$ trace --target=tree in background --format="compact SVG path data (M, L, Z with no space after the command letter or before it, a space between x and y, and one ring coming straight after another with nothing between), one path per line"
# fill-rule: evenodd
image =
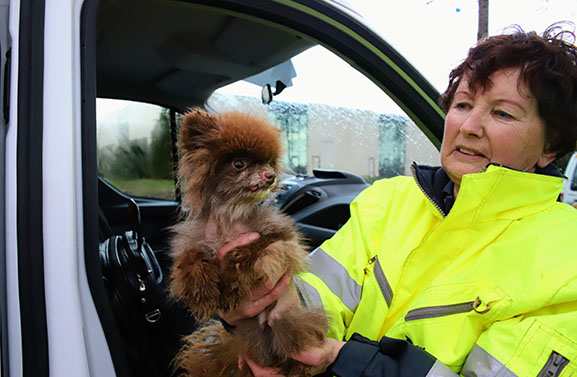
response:
M488 36L488 11L489 3L488 5L489 0L478 0L479 11L478 14L478 26L477 39L478 41Z
M161 111L155 127L151 133L150 149L148 157L150 160L150 178L163 179L172 179L174 175L173 170L172 147L171 143L170 110L164 107Z
M170 113L168 109L162 109L151 133L149 137L144 137L136 139L129 139L127 135L123 138L119 139L117 144L108 145L99 149L98 154L98 169L100 174L106 177L116 179L173 179L171 136L170 129Z

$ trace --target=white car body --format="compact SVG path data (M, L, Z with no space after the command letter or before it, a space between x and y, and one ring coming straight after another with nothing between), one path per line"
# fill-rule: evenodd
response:
M0 233L0 299L2 330L2 377L37 376L109 377L119 375L90 287L85 261L86 221L83 204L86 198L82 147L83 101L90 101L86 93L93 89L82 86L84 40L81 33L83 25L98 6L98 1L66 0L55 1L1 0L0 9L1 85L7 85L7 90L0 95L8 114L0 115L0 127L5 135L0 144L4 168L0 170L3 198L0 208L5 218ZM307 8L307 3L324 3L318 0L302 1L270 0L271 4L293 6L299 11L316 15L315 11ZM347 8L326 0L325 6L330 6L345 19L361 23L361 18ZM10 49L10 66L6 64L6 53ZM370 43L357 38L359 45Z
M574 152L569 159L564 174L568 178L563 182L562 201L565 203L575 206L577 206L577 152Z

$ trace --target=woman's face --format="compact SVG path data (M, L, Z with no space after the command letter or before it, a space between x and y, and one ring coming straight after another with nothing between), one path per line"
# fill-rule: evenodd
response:
M520 70L516 68L497 71L490 77L492 85L486 90L479 89L475 91L468 87L466 76L461 79L446 117L444 135L441 151L441 164L455 185L455 194L457 193L463 174L480 172L490 163L496 163L522 171L533 172L538 167L544 167L554 160L556 153L545 153L545 126L538 113L536 101L524 84L518 81Z

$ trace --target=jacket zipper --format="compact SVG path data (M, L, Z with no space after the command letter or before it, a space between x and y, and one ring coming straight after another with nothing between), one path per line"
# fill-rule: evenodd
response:
M476 301L471 301L463 303L447 305L426 307L414 309L408 312L405 317L405 322L416 320L423 319L440 317L450 315L468 312L474 310L475 305Z
M412 163L411 168L412 174L414 178L417 185L426 197L437 209L441 214L444 217L448 216L447 215L443 209L440 206L424 189L419 181L417 177L415 165L413 164Z
M379 261L377 255L368 260L369 264L375 263L374 272L375 277L385 300L388 307L390 307L393 297L393 292L391 287L389 283L386 278Z
M538 375L537 377L558 377L561 373L565 366L568 364L569 360L564 357L556 352L553 351L544 367Z

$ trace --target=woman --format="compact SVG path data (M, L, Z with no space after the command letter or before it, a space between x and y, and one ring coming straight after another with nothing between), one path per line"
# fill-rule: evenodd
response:
M323 305L331 319L330 337L323 348L307 350L293 357L338 376L552 376L577 374L577 247L573 241L577 220L577 210L557 201L564 177L550 163L574 149L577 138L577 54L575 46L562 38L575 35L554 25L541 36L516 29L514 33L489 38L470 50L467 59L451 73L449 85L439 102L447 113L439 168L413 165L414 176L381 180L359 195L351 206L351 219L337 234L312 253L310 272L301 275L297 283L306 305ZM277 298L286 284L284 276L272 291L264 286L239 312L222 315L231 324L240 317L254 315ZM275 374L246 361L257 376ZM250 242L242 238L237 243Z

